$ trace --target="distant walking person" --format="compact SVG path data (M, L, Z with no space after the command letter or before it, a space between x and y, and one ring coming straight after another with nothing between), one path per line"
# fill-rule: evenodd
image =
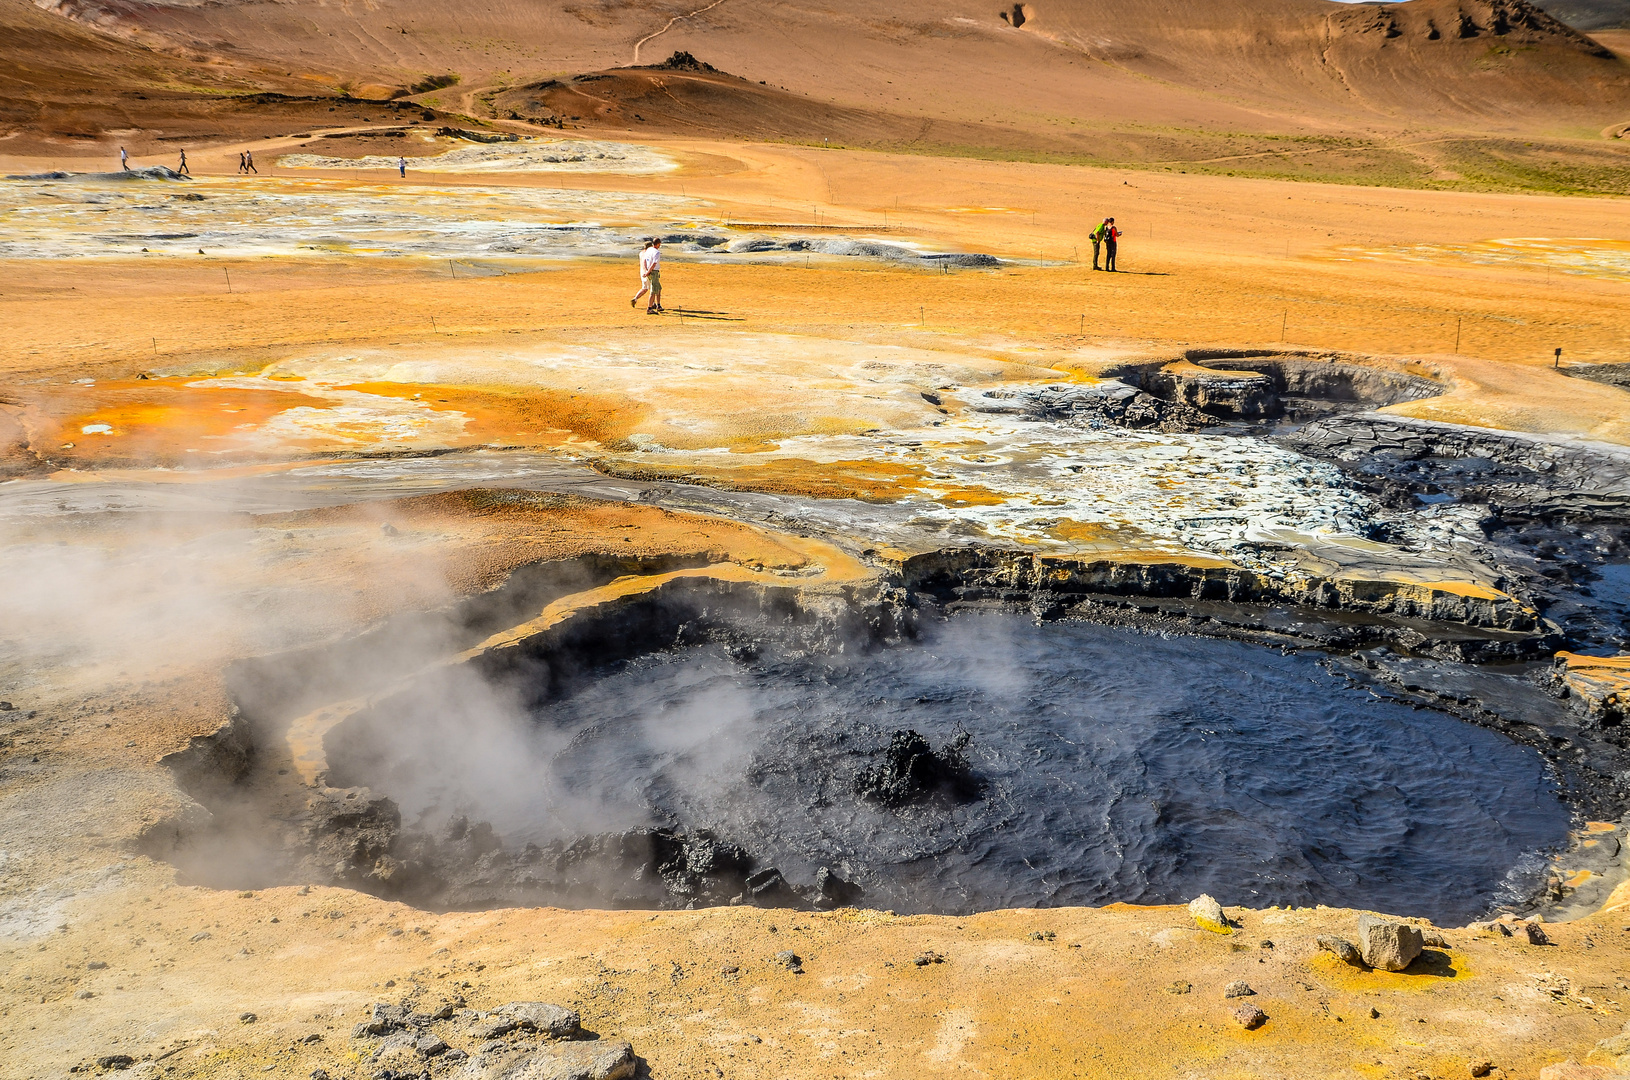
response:
M639 257L640 289L631 299L630 303L631 307L636 306L639 299L650 291L649 275L647 257L652 247L652 238L646 238Z
M183 148L180 152L180 162L177 170L178 174L182 174L191 175L186 156L186 152Z
M1118 242L1120 233L1115 224L1115 220L1113 217L1106 219L1104 236L1105 254L1105 271L1116 272L1116 265Z
M245 163L245 154L240 151L239 158L239 164L237 172L242 174L247 172L247 167Z
M405 179L406 162L404 156L399 156L398 164L400 176Z
M1093 250L1093 267L1095 271L1099 270L1100 252L1106 232L1110 227L1110 219L1106 218L1091 234L1091 239Z
M252 151L245 151L245 163L247 171L252 172L258 175L258 170L255 166Z
M650 296L646 310L647 313L661 313L665 310L661 307L660 257L661 238L651 238L640 256L641 288L631 300L631 307L636 305L638 300L649 292Z
M128 155L126 150L122 145L120 148L120 152L121 170L128 170Z

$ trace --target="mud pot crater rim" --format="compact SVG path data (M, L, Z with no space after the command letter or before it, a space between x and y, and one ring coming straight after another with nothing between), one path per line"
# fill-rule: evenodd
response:
M1207 891L1230 903L1363 906L1461 922L1534 893L1545 870L1545 853L1566 843L1570 816L1539 754L1447 715L1379 698L1323 669L1318 657L1218 639L1169 638L1081 622L1040 623L1016 614L967 614L924 626L920 639L856 652L826 652L728 635L630 655L561 696L527 683L537 672L495 681L458 668L353 716L328 735L331 786L388 795L401 812L404 856L463 880L441 898L456 905L479 900L479 880L531 881L543 893L587 906L684 906L751 894L743 882L773 866L783 878L770 902L820 901L816 882L830 879L862 889L852 901L903 912L963 913L994 908L1179 901ZM891 740L910 730L940 753L961 742L977 792L927 789L893 805L868 796L865 777L887 767ZM653 889L612 880L622 874L657 876L665 857L673 879Z

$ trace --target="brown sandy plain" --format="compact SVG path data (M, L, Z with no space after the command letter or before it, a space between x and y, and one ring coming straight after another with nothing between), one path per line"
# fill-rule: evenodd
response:
M560 1001L602 1035L631 1039L651 1077L1430 1077L1577 1078L1618 1076L1602 1042L1626 1024L1630 888L1621 884L1601 908L1546 927L1550 946L1468 929L1446 930L1449 948L1404 973L1358 972L1313 947L1319 933L1352 934L1352 910L1231 910L1242 928L1227 938L1196 929L1181 907L998 911L960 918L731 908L682 912L426 911L337 888L203 888L143 852L153 833L198 811L156 760L219 728L230 707L221 672L235 659L352 634L395 612L431 609L491 587L518 566L585 553L687 561L722 575L834 587L874 572L839 547L721 518L564 495L497 512L474 496L381 497L269 514L235 508L232 485L303 464L508 448L633 467L637 434L664 445L663 468L729 487L886 501L929 490L951 506L978 505L985 491L935 488L921 467L880 459L815 460L780 448L787 439L914 428L943 415L921 395L946 381L970 386L1087 380L1111 365L1209 347L1337 349L1363 363L1441 378L1445 394L1389 408L1404 415L1621 445L1630 442L1626 391L1553 371L1555 347L1567 363L1622 361L1630 308L1623 265L1564 274L1547 254L1602 240L1630 249L1630 209L1621 198L1290 182L1138 161L1133 168L840 149L599 128L594 133L671 153L681 167L659 176L409 174L405 188L498 185L677 196L682 220L814 225L1014 260L1000 269L939 273L832 258L770 265L666 260L668 317L629 311L630 266L587 258L479 277L432 259L204 255L7 260L0 273L0 471L60 493L109 481L142 491L219 493L219 506L12 518L7 543L68 553L10 565L0 680L17 709L0 714L0 1076L53 1077L125 1053L150 1077L373 1075L347 1037L370 1001ZM324 134L328 108L274 103L205 140L218 115L189 127L195 171L227 177L240 149L252 146L263 164ZM112 144L103 123L91 145L28 126L0 158L0 173L106 166ZM1126 231L1118 275L1083 266L1090 226L1112 212ZM1248 1032L1228 1018L1222 985L1248 979L1270 1021ZM122 41L8 7L11 16L130 62ZM651 25L605 4L603 18L639 24L570 70L615 64ZM379 182L265 168L271 183L342 193ZM783 81L806 96L830 77L816 62L786 59ZM1512 237L1547 240L1520 258L1487 258L1489 244ZM247 59L198 54L162 62L246 70ZM917 79L918 106L974 114ZM356 86L393 86L392 73L351 61ZM703 51L707 28L679 26L670 44ZM269 57L253 83L306 77ZM220 8L174 6L164 20L216 18ZM139 154L158 156L158 135L133 131ZM358 156L376 143L335 139L328 146ZM723 48L703 58L754 76ZM800 975L774 959L785 948L804 958ZM1305 107L1319 129L1340 106ZM1161 102L1195 103L1164 83Z

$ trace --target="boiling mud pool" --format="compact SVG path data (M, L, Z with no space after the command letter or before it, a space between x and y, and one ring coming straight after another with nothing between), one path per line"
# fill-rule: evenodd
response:
M1323 670L1317 658L1208 639L1168 639L1086 624L1036 624L1020 617L972 616L953 620L914 644L836 659L765 655L741 662L713 645L646 656L523 721L523 742L483 741L462 725L437 724L438 736L395 728L406 743L432 740L393 764L371 782L404 800L404 810L485 813L508 843L556 836L569 819L579 829L643 822L717 831L796 881L808 882L823 864L865 887L864 905L906 912L961 912L998 907L1182 901L1208 891L1226 903L1356 905L1459 923L1531 890L1543 868L1542 851L1565 841L1570 818L1535 752L1451 717L1378 699ZM908 727L941 748L963 730L971 734L970 763L985 784L982 797L964 803L940 794L889 810L856 795L856 777L879 760L892 732Z

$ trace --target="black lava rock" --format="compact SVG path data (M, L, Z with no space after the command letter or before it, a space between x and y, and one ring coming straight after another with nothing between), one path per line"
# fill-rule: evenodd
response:
M823 866L817 872L811 901L818 908L831 908L851 906L859 900L864 891L858 884L846 881L828 868Z

